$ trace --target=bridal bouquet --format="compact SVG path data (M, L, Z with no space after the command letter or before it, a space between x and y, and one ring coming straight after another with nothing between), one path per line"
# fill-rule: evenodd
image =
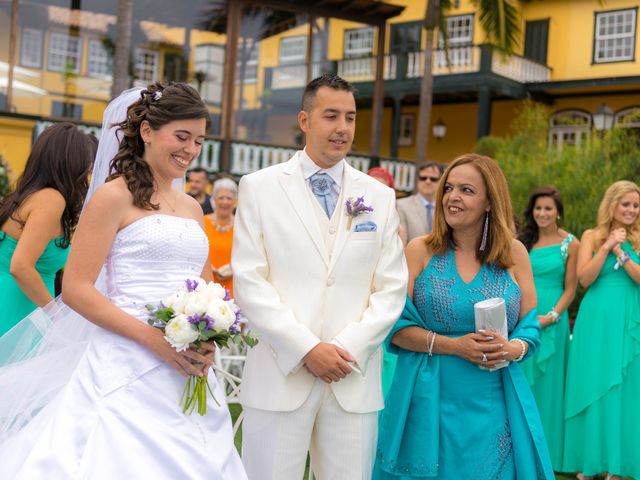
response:
M164 332L166 340L179 352L186 350L193 344L199 348L202 342L214 342L219 347L227 347L230 341L239 344L244 343L251 347L257 345L257 340L248 333L244 335L241 331L241 313L226 289L219 284L200 279L196 280L187 279L185 283L185 287L162 301L159 306L147 305L150 316L148 323ZM183 412L191 414L196 406L200 415L205 415L207 391L214 397L206 376L190 375L188 379L180 403L183 407Z

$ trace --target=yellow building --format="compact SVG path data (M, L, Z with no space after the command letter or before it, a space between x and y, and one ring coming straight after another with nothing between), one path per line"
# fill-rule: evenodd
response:
M303 87L309 79L325 71L336 72L357 86L358 125L351 162L364 169L372 164L372 113L377 47L381 32L375 20L360 22L377 14L387 19L384 30L384 101L378 151L404 191L412 189L416 136L429 135L428 158L444 163L473 148L478 138L485 135L505 136L524 98L543 103L552 110L549 143L560 147L583 142L594 130L593 113L605 103L619 125L640 129L640 72L637 0L531 0L518 2L520 30L518 46L511 56L502 54L489 45L473 1L458 0L446 14L449 52L445 54L441 37L437 34L433 56L434 95L430 129L426 132L416 132L420 86L426 38L422 23L426 0L401 0L371 1L365 10L353 11L346 3L333 13L311 2L301 7L287 7L287 1L243 0L239 27L230 166L230 172L239 175L285 159L303 141L296 122ZM117 19L116 2L107 2L100 12L51 6L46 0L21 1L13 100L10 108L3 101L7 73L10 14L8 2L0 3L0 150L15 172L20 172L34 135L50 122L69 117L95 131L110 96L113 49ZM134 3L131 61L131 82L141 86L155 79L188 81L198 88L211 110L214 128L200 163L213 172L221 167L220 118L228 22L225 8L214 11L207 0L186 0L182 2L139 0ZM269 6L278 3L280 11Z

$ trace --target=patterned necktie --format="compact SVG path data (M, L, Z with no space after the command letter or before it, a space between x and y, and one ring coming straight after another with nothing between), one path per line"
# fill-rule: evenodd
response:
M329 175L323 172L318 172L310 177L310 181L312 190L329 219L331 217L336 205L336 199L334 195L332 187L335 182Z
M426 206L427 229L427 233L431 232L433 228L433 205L429 202Z

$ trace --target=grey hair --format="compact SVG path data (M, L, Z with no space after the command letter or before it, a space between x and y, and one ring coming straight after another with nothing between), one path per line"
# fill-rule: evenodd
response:
M223 177L215 181L212 188L212 194L213 198L215 198L220 189L225 189L231 191L237 198L238 189L237 185L235 181L227 177Z

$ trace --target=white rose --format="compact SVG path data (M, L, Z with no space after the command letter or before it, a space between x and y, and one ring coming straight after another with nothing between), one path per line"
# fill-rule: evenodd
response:
M206 280L205 280L201 278L197 278L193 280L198 283L195 289L193 290L196 292L200 292L204 290L206 288L207 284Z
M209 302L206 314L210 317L214 319L215 323L214 327L216 331L224 330L228 330L229 328L234 322L236 318L235 313L231 307L225 301L218 299L214 299Z
M221 285L217 283L213 282L209 282L203 291L209 301L217 299L222 300L226 297L226 292L225 288Z
M162 301L162 302L165 307L172 308L175 312L179 313L183 313L184 304L186 300L186 292L182 291L173 294Z
M195 326L188 321L187 316L183 314L177 315L168 322L165 327L165 339L169 343L179 352L186 350L192 342L196 341L199 337L199 333Z
M189 316L196 314L200 315L204 313L207 309L208 303L207 299L202 292L192 292L187 295L186 303L184 307L183 313Z

